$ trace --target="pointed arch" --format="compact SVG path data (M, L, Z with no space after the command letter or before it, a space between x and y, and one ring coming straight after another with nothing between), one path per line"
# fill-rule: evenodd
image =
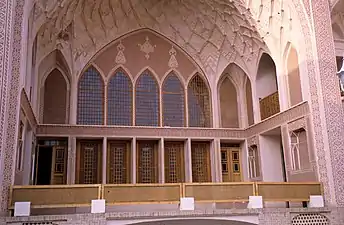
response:
M119 67L110 78L107 87L107 125L114 125L131 126L133 118L133 94L132 83L130 78L123 68Z
M95 67L91 66L80 76L78 83L78 90L77 113L77 124L90 125L104 125L104 81L101 75Z
M287 73L288 81L289 101L289 103L290 107L291 107L301 102L302 102L302 97L301 80L300 75L298 58L298 54L295 48L289 43L286 50L287 51L286 64Z
M69 85L66 78L63 74L59 69L55 68L45 77L44 81L43 94L44 94L43 101L43 124L63 124L67 123L68 119L68 102L69 94L68 96Z
M239 128L238 99L238 95L237 90L234 83L232 81L228 76L224 77L219 87L219 93L221 112L221 127L226 128Z
M135 90L135 126L159 126L160 116L160 112L159 108L160 108L159 86L157 81L151 71L147 69L143 72L141 74L136 81Z
M162 89L162 99L163 107L162 105L163 126L180 127L185 127L185 99L184 88L180 80L173 70L167 76L163 82Z
M188 87L188 101L189 123L189 127L211 127L211 119L210 92L206 83L200 75L196 73L189 82Z

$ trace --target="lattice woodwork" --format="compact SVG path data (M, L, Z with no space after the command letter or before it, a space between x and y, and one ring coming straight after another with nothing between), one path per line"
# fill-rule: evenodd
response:
M261 119L263 120L276 114L280 112L279 99L278 91L260 100L260 105Z
M211 182L211 175L210 170L211 172L210 163L210 144L206 142L192 142L191 147L192 167L192 176L193 182Z
M229 147L226 145L221 145L221 160L222 176L223 182L240 182L241 180L240 156L240 149L236 147Z
M132 124L133 108L132 103L133 93L131 80L129 78L122 70L118 70L111 78L108 84L107 95L107 125L116 125L131 126Z
M101 143L96 141L83 141L79 143L78 144L78 150L77 159L78 157L77 166L77 183L84 184L96 184L101 183Z
M136 86L135 114L136 118L136 126L159 126L159 115L160 113L159 108L160 104L159 89L157 82L153 76L149 71L144 71L138 79Z
M188 100L189 122L189 126L192 127L210 127L210 119L211 121L210 114L211 116L210 107L210 98L209 91L207 86L203 80L199 75L196 75L190 82L188 86Z
M321 214L305 213L306 214L301 214L297 216L292 219L292 225L328 225L330 224L327 218Z
M81 77L79 81L78 88L78 92L77 115L77 123L87 125L104 125L104 84L101 76L99 72L94 68L90 67Z
M177 76L172 73L166 79L162 88L163 114L163 126L180 127L185 127L185 104L184 89L180 81Z
M54 185L65 184L66 184L66 180L67 160L67 148L62 146L57 146L53 148L52 159L51 177L51 181L50 183Z
M157 143L153 141L152 142L148 141L139 141L137 147L137 177L138 183L158 183L158 158Z
M249 177L252 178L256 178L260 176L260 161L258 151L258 149L256 145L253 145L248 148L249 162Z
M184 143L182 142L166 142L164 143L165 165L165 182L168 183L180 183L184 182L184 170Z
M107 159L108 163L107 165L108 171L107 183L114 184L121 184L130 183L131 164L130 162L131 156L130 151L131 153L130 142L113 141L108 144L108 156L107 154L108 160Z

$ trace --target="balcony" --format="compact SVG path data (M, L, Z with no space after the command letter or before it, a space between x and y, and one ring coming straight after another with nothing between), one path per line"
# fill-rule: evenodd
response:
M298 183L249 182L231 182L229 183L187 183L165 184L123 184L117 185L113 184L95 185L58 185L36 186L13 186L10 191L10 204L9 209L13 209L15 202L31 202L31 208L36 209L63 208L91 207L91 200L100 199L105 199L106 206L123 205L162 204L179 204L182 197L194 197L196 204L201 203L247 203L249 200L249 196L262 196L264 203L269 202L305 202L309 201L310 195L322 195L322 188L321 184L316 182Z
M259 101L260 104L261 120L263 120L272 116L280 112L279 99L278 92L276 92L264 98Z

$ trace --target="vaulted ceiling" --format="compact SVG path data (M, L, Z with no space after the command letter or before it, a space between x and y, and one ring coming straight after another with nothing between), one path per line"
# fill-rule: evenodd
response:
M32 17L33 24L32 29L34 37L38 33L37 39L39 44L38 59L42 58L55 48L59 48L66 56L68 61L73 61L76 72L80 71L95 53L114 40L129 32L142 28L149 28L165 36L176 43L190 55L201 67L208 74L214 74L227 66L229 62L236 61L244 68L249 64L256 64L261 52L268 52L267 43L276 44L283 32L287 32L292 29L292 14L289 7L280 0L213 0L209 1L205 0L96 0L37 0L34 7Z

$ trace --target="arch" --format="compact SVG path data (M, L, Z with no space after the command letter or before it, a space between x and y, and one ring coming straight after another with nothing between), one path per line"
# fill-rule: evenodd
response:
M184 88L178 76L172 71L168 75L163 82L162 89L162 101L163 105L162 106L163 126L180 127L185 127L185 93Z
M48 74L44 82L44 89L43 95L44 93L43 102L43 124L63 124L67 123L68 119L68 93L69 87L68 89L68 84L65 77L60 70L55 68Z
M78 81L78 87L77 110L77 124L90 125L104 125L104 81L101 75L95 67L91 66L81 75Z
M232 81L229 77L229 75L227 75L222 81L220 84L219 89L220 106L221 110L220 112L221 116L221 127L226 128L239 128L238 97L237 89Z
M256 95L258 99L260 107L260 115L262 120L267 118L279 112L280 112L278 89L276 70L276 67L274 62L270 55L263 53L259 61L258 69L256 79Z
M114 125L131 126L133 118L133 86L130 78L126 72L122 68L118 68L109 79L107 87L107 125Z
M141 74L136 81L135 88L135 125L140 126L159 126L160 118L160 102L159 87L158 83L156 79L150 70L145 70Z
M286 69L288 80L287 78L288 83L289 101L289 106L293 106L303 101L302 96L301 81L299 67L298 54L296 50L292 44L288 43L286 51L287 55L285 59L286 61Z
M202 77L197 72L188 83L188 101L189 123L189 127L211 127L211 109L210 100L211 98L209 89L206 83Z
M250 126L254 124L254 119L253 102L253 93L252 88L251 81L247 75L245 82L245 95L246 99L247 113L248 125Z

